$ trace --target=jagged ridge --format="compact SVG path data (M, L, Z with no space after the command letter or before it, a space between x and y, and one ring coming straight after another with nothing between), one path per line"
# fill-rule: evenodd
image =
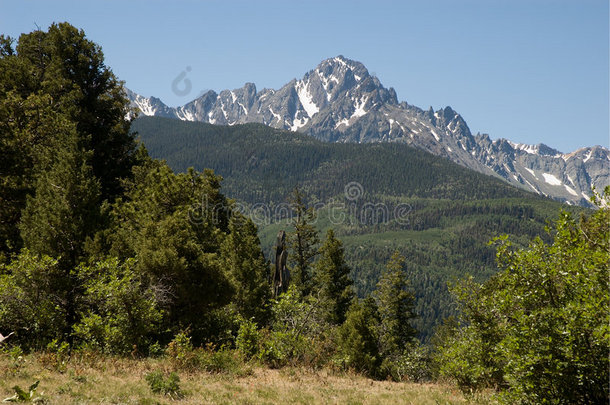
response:
M241 89L208 92L181 107L168 107L155 97L147 98L127 90L127 95L133 105L145 115L166 117L224 125L247 123L261 123L272 127L303 132L322 140L333 142L402 142L425 150L482 173L498 176L508 182L570 204L587 205L592 186L601 189L610 183L609 165L610 151L600 146L583 148L566 155L543 144L533 145L516 144L504 139L491 140L488 135L473 135L464 119L449 106L434 112L431 106L427 111L398 100L393 88L386 89L376 77L371 75L363 64L340 56L325 60L299 80L294 79L278 90L266 89L258 91L253 83L246 83Z

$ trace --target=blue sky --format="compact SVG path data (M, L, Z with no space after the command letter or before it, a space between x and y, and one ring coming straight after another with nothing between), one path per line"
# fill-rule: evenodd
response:
M252 81L259 88L278 88L293 78L299 78L325 58L341 55L360 61L388 87L395 87L399 100L424 108L451 106L465 118L472 132L486 132L494 139L502 137L525 143L545 143L564 152L596 144L609 145L609 20L607 0L532 0L306 1L154 1L14 1L0 0L0 32L16 37L39 26L45 30L53 21L67 21L84 30L88 37L102 46L108 64L130 89L147 96L155 95L171 106L185 104L204 90L234 89ZM189 94L180 96L171 91L171 82L184 70L194 89Z

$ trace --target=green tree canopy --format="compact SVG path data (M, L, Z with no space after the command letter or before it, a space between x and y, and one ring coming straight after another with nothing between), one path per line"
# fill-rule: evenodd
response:
M441 371L446 375L456 378L465 389L476 389L489 384L505 390L504 399L510 403L606 403L610 394L608 390L610 339L610 295L608 283L610 276L610 187L605 190L603 200L597 196L598 211L578 219L563 211L556 223L553 243L547 244L537 237L526 249L514 249L506 237L497 239L498 247L497 259L502 271L482 286L470 281L455 289L463 305L464 327L445 344Z
M332 229L327 230L326 238L319 250L319 257L314 266L313 294L319 299L320 303L325 309L327 316L327 320L332 324L342 324L345 320L346 314L354 297L352 286L353 282L350 278L350 269L345 261L344 254L344 249L341 241L336 238Z
M0 251L5 254L18 251L22 244L17 229L27 196L35 194L38 175L48 170L55 160L67 137L74 138L75 146L73 152L81 153L92 175L99 184L100 200L113 199L121 192L121 179L128 176L134 163L135 140L129 129L130 121L126 119L128 104L122 85L106 65L100 47L87 39L84 33L67 23L52 24L47 31L39 30L21 35L15 48L11 38L1 37L0 66L0 152L3 158L0 168Z
M313 259L317 253L317 245L319 241L318 232L313 223L316 221L315 212L312 207L307 207L302 192L296 187L291 196L290 200L295 216L292 221L294 231L288 233L288 244L290 251L288 258L293 273L291 283L297 285L304 295L308 295L311 291L312 285L312 274L311 264Z
M222 243L221 254L235 292L232 301L241 315L248 319L252 318L261 325L267 320L269 314L268 301L270 297L271 289L268 281L269 277L269 264L262 253L256 227L252 220L236 212L233 212L229 223L229 234Z
M126 185L127 193L113 204L109 214L111 224L96 236L95 243L91 243L91 250L97 260L107 256L125 260L132 257L137 259L136 270L150 277L152 284L164 285L172 302L167 309L170 324L177 328L191 326L194 334L199 333L198 328L203 328L210 311L220 308L228 303L234 292L221 255L221 246L229 230L230 204L220 192L221 178L208 169L202 173L191 170L187 173L175 175L163 162L149 161L134 169L134 179Z
M380 351L386 356L400 354L413 339L416 333L415 329L411 326L411 322L416 316L414 312L414 296L408 289L408 282L404 272L405 258L395 251L383 272L377 285L377 289L374 294L379 314L380 321L379 325Z

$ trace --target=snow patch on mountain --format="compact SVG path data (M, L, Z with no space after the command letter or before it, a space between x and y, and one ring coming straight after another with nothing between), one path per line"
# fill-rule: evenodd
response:
M542 175L546 183L553 185L561 185L562 183L557 177L552 174L548 173L543 173Z
M365 108L368 99L367 97L363 97L361 98L355 102L354 107L355 105L355 109L351 117L351 118L364 116L367 112Z
M572 195L574 196L578 196L578 193L572 188L567 185L564 184L565 189Z
M298 81L296 85L297 94L300 102L310 118L314 116L319 110L319 109L313 100L312 94L308 91L307 86L310 83L305 83L302 81Z

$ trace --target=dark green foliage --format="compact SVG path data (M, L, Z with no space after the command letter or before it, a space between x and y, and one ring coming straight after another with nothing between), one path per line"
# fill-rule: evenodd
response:
M121 264L115 258L104 262L99 262L92 266L79 269L79 277L82 281L85 290L82 299L79 321L74 327L74 333L84 346L110 353L128 354L137 351L146 354L151 337L158 333L163 314L160 307L167 299L162 288L150 285L144 274L135 271L136 265L132 258Z
M46 95L32 95L25 100L10 92L5 99L0 99L0 113L4 117L0 122L0 151L4 157L0 165L0 229L2 240L0 241L3 254L17 251L22 245L18 224L28 196L33 194L36 184L36 175L44 174L53 164L57 165L56 152L68 143L72 143L72 154L79 151L74 148L75 134L75 126L66 117L54 110L50 96Z
M136 270L144 275L154 284L165 290L168 301L164 308L168 314L166 321L174 328L192 327L193 336L198 342L211 332L209 323L211 311L228 304L234 291L220 255L221 245L229 228L229 204L220 191L220 179L210 171L199 173L189 169L188 173L176 175L164 164L152 162L136 168L133 183L129 185L124 197L115 203L110 213L111 221L110 227L98 236L96 246L106 246L110 255L121 259L136 258Z
M337 325L342 324L345 320L346 313L354 296L352 288L353 283L349 276L350 270L345 261L344 256L344 249L342 243L336 238L332 229L329 229L325 239L319 250L319 257L314 266L314 282L313 293L318 299L322 307L325 311L325 315L329 323Z
M317 253L318 236L318 232L314 225L316 219L315 212L312 207L308 207L304 200L304 194L296 187L290 197L291 207L293 211L293 215L291 223L293 227L293 231L288 233L288 248L289 246L288 260L291 265L292 277L291 283L296 284L305 296L311 293L313 285L311 263Z
M103 54L100 47L86 38L84 32L66 23L50 25L48 32L38 31L21 35L16 48L16 54L4 58L2 62L6 68L0 89L0 94L5 94L11 91L24 98L39 92L50 95L55 109L65 115L76 124L76 129L79 136L79 147L93 152L89 162L101 184L102 198L113 198L120 190L120 179L128 175L132 164L131 157L135 144L129 132L130 123L125 118L128 103L121 84L105 64Z
M233 287L234 292L232 302L236 307L239 314L248 319L253 319L262 324L267 321L269 313L268 301L270 297L271 288L268 282L269 264L265 259L261 249L256 227L251 220L234 211L229 223L229 234L225 239L221 248L221 255Z
M382 274L374 295L380 319L379 328L380 352L386 357L391 358L400 355L406 346L414 339L416 332L411 325L411 320L417 316L413 313L414 305L414 296L408 289L408 283L404 273L404 267L405 259L396 251L386 266L386 270Z
M53 149L54 155L47 164L40 168L37 178L34 196L28 196L26 206L22 213L20 228L24 246L36 255L46 255L58 259L58 266L61 271L54 282L57 289L56 293L62 295L64 299L61 305L64 309L66 316L64 335L71 342L71 333L69 326L76 322L76 302L80 287L71 272L80 261L84 260L83 251L84 241L95 232L99 219L99 182L93 177L91 168L87 163L87 155L79 150L73 133L68 133L65 140L57 140L58 147Z
M348 311L346 321L339 329L338 356L338 362L348 367L367 374L371 376L377 376L378 370L381 363L381 358L378 348L378 344L377 325L379 321L376 305L372 299L366 299L361 302L355 300Z
M99 183L93 175L91 167L87 163L87 156L78 149L76 139L68 137L54 150L54 155L47 167L43 167L38 175L34 196L28 196L26 206L23 212L20 227L22 237L25 247L35 254L56 257L67 272L83 259L83 244L86 238L95 232L98 220L99 192Z
M173 399L181 399L184 395L180 387L180 379L177 373L173 372L166 376L162 371L157 370L146 374L145 378L150 388L153 393L166 395Z
M527 249L514 249L506 237L498 239L498 263L503 271L483 285L470 282L455 289L464 307L464 327L456 330L454 336L442 345L441 372L456 379L464 389L477 389L483 386L494 386L504 389L503 399L510 403L605 403L609 397L608 387L610 320L608 313L610 298L608 287L610 263L609 227L610 219L610 188L607 188L603 204L598 200L599 210L578 221L563 211L556 225L551 245L536 238Z
M37 175L50 167L48 157L54 157L64 146L62 138L66 132L75 136L75 150L83 156L74 158L79 161L76 171L84 164L99 184L99 196L102 200L115 198L121 192L120 179L128 176L132 165L135 142L129 131L130 122L125 119L128 104L121 84L106 66L99 46L86 39L85 34L67 23L52 24L47 32L39 31L21 35L15 49L11 45L12 39L3 37L0 55L0 149L3 159L0 169L0 251L5 254L17 251L22 245L16 228L28 196L35 192Z

